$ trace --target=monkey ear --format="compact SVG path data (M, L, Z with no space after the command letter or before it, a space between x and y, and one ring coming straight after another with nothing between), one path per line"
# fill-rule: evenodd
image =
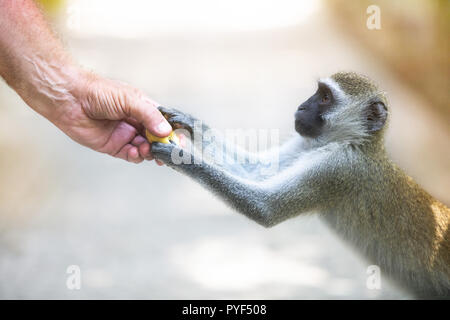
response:
M382 129L387 119L388 112L386 107L383 102L378 101L377 102L373 102L369 104L366 110L366 117L368 129L368 131L372 133L378 131Z

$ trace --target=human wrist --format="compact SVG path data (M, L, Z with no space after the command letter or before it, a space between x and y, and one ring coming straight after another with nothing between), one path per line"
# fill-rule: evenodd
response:
M31 55L27 56L23 56L22 66L19 70L16 81L10 84L28 105L37 112L48 119L53 122L61 116L70 107L77 103L77 98L75 94L78 92L78 88L83 81L84 77L84 71L79 67L67 58L50 62L36 55Z

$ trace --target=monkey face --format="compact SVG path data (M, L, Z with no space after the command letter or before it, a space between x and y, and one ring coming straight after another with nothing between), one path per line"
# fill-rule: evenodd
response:
M331 91L327 85L322 83L319 83L318 89L315 94L299 106L295 114L295 130L302 136L314 138L320 135L324 124L323 114L333 106L334 102L334 98Z

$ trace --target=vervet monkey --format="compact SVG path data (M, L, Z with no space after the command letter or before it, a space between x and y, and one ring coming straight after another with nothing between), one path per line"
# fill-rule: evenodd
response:
M450 297L450 209L425 191L388 158L383 142L388 116L387 100L385 96L371 80L364 76L349 72L341 72L318 81L318 91L298 107L295 113L295 129L300 134L271 152L279 155L279 170L270 174L260 174L264 161L271 154L266 152L256 155L261 161L256 164L224 163L218 164L197 157L195 153L171 144L152 143L152 152L155 157L174 169L192 177L247 217L266 227L271 227L287 219L313 211L318 213L325 222L343 238L354 246L373 263L379 266L383 275L389 276L418 297ZM208 130L208 125L195 126L196 119L177 110L160 107L161 111L175 128L183 128L190 132L192 137ZM175 164L173 155L178 153L190 161ZM238 157L247 159L254 155L240 149Z

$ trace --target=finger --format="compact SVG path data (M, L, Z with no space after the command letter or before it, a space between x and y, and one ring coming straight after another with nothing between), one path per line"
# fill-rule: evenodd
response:
M129 144L127 144L121 148L118 153L114 155L115 157L128 161L128 152L133 146Z
M140 144L138 148L140 156L143 158L148 159L146 158L150 156L150 144L148 142L144 142Z
M131 144L137 147L141 145L143 143L147 142L147 141L143 136L139 135L137 135L131 142Z
M124 119L124 121L132 126L141 134L145 134L145 128L142 123L141 123L135 119L130 117L128 117Z
M157 107L156 103L152 101L146 97L141 97L137 99L129 107L128 105L129 115L134 118L138 121L142 123L149 132L157 136L162 137L168 136L172 130L171 126L156 107Z
M147 140L143 137L139 135L135 137L131 143L133 145L137 147L139 152L140 157L147 159L147 158L150 154L150 145Z
M121 150L114 156L116 157L130 162L137 163L141 162L143 160L139 155L139 153L136 147L130 144L126 144L126 145L121 148Z
M135 163L139 163L143 161L143 159L140 155L138 149L139 148L133 147L129 149L127 155L128 161Z
M155 163L156 162L158 166L163 166L164 164L162 161L155 159Z
M114 156L120 152L124 146L129 144L136 136L136 130L133 126L123 121L119 121L114 124L115 126L106 143L102 147L98 149L98 151L107 153Z

